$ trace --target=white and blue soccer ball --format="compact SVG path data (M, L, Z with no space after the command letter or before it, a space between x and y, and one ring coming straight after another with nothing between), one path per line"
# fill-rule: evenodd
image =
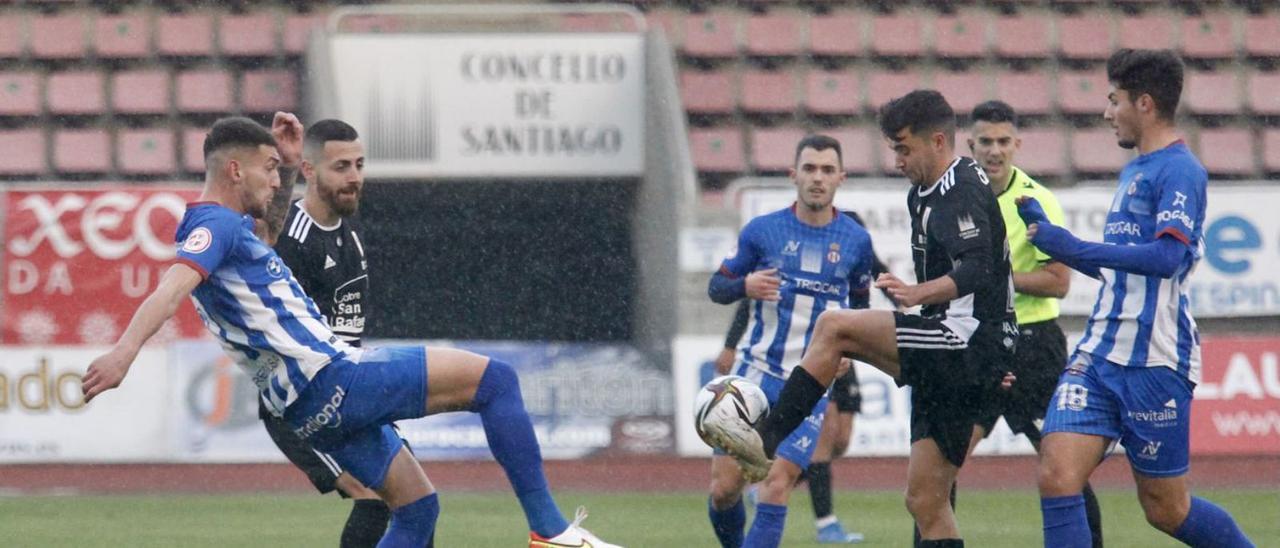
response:
M727 375L713 379L701 388L694 400L694 422L696 431L703 441L713 447L718 447L717 439L723 440L725 436L740 437L748 434L768 412L769 408L768 398L759 386L743 377L734 375Z

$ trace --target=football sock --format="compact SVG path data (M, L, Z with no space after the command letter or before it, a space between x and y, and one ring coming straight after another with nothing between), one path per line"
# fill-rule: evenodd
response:
M770 458L774 457L778 445L810 415L814 407L825 393L826 388L802 367L795 367L781 390L777 401L772 410L764 419L758 429L762 439L765 453Z
M808 484L815 518L819 519L828 517L833 515L833 509L831 477L831 462L816 462L810 464L807 470L808 478Z
M503 468L525 514L530 530L546 538L551 538L565 531L569 525L551 496L543 470L540 448L529 416L524 406L517 374L511 366L499 360L491 359L477 388L470 410L479 414L491 453Z
M1090 484L1086 482L1083 492L1086 516L1088 521L1092 542L1092 548L1103 548L1102 518L1097 497Z
M385 502L378 499L356 499L345 525L340 538L340 548L374 548L386 530L391 513Z
M377 545L377 548L417 548L425 546L432 542L436 522L439 512L438 495L434 493L392 511L390 523L385 535Z
M1082 494L1061 497L1041 498L1043 528L1044 548L1087 548L1091 546L1091 540Z
M744 503L740 497L735 505L725 510L716 510L708 498L708 511L713 530L723 548L739 548L743 543L746 514Z
M920 543L921 548L964 548L964 541L961 539L936 539L934 540L922 540Z
M777 548L780 544L784 528L787 509L785 505L777 505L765 503L760 503L757 507L753 523L742 546L744 548Z
M1173 536L1177 539L1193 547L1253 548L1254 544L1249 540L1229 513L1208 500L1193 496L1188 514Z

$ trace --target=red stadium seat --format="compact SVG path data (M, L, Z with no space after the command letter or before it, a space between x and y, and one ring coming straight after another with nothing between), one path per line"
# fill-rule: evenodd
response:
M204 69L179 73L176 79L176 104L179 111L186 112L223 113L233 111L232 90L232 77L230 73L217 69Z
M745 166L744 147L741 130L735 126L731 128L691 129L689 136L690 146L694 164L698 171L728 173L744 171Z
M1062 131L1056 127L1027 129L1019 131L1019 137L1022 141L1022 145L1015 158L1016 165L1033 177L1062 175L1067 172L1067 164L1066 160L1067 152L1066 139Z
M803 129L783 127L781 128L757 128L752 130L751 141L751 167L757 171L786 171L794 166L795 146L806 133Z
M0 116L36 116L41 112L42 94L39 76L34 72L22 71L24 72L0 72Z
M1254 172L1253 136L1250 130L1243 128L1205 128L1200 130L1197 141L1196 155L1211 174L1234 175L1248 175Z
M804 50L803 35L804 23L807 17L794 12L784 11L773 11L764 15L754 15L747 18L745 26L745 39L744 50L748 55L784 57L796 56Z
M1132 158L1132 154L1118 146L1114 131L1108 127L1074 131L1071 137L1071 152L1074 169L1078 172L1102 175L1109 177L1115 176L1126 163Z
M120 172L128 174L169 174L175 172L175 144L174 133L170 128L162 129L123 129L117 135L117 161Z
M128 14L114 15L101 14L97 17L94 26L94 48L99 57L111 59L140 58L150 55L150 43L151 35L150 18L140 11Z
M788 113L795 112L799 104L796 76L792 71L748 71L741 74L742 81L740 97L740 105L744 111L752 113Z
M681 71L680 80L680 90L684 108L691 114L728 114L733 112L737 101L735 91L737 87L734 83L735 71L704 72L691 70Z
M827 15L816 15L811 17L810 21L809 44L808 48L811 54L817 56L840 57L855 57L864 54L862 27L861 23L863 15L846 12L837 12Z
M1194 58L1210 59L1224 59L1233 57L1237 48L1231 15L1224 12L1217 12L1195 17L1187 17L1182 22L1182 51L1184 55Z
M913 90L922 87L919 73L914 71L906 72L873 71L866 74L867 90L867 108L873 112L877 111L881 106L893 99L900 97Z
M46 139L40 129L20 129L14 130L0 129L0 150L4 150L4 161L0 162L0 175L35 175L47 171Z
M53 168L60 173L105 173L111 170L111 150L109 133L102 129L69 129L57 131L54 135L53 154Z
M982 11L961 11L955 16L941 16L933 19L934 29L933 51L940 57L959 58L974 58L983 56L988 51L988 30L991 22Z
M879 148L885 148L878 128L870 127L844 127L822 132L833 137L841 143L844 168L848 173L867 174L876 172L875 159L875 151Z
M86 53L86 16L82 13L72 12L57 15L33 16L28 19L31 54L36 58L47 59L71 59L84 57Z
M1184 104L1191 113L1206 115L1223 115L1239 113L1242 109L1238 75L1233 69L1216 72L1193 71L1189 70L1185 74L1185 85L1183 95Z
M972 111L974 107L992 97L989 88L989 78L977 71L965 72L940 72L934 72L934 82L932 87L944 95L957 114L966 115Z
M855 115L861 111L862 99L858 73L849 70L837 71L824 71L814 70L807 73L806 82L805 109L813 114L824 115Z
M219 43L223 54L230 56L270 56L276 54L278 31L277 22L274 13L264 11L243 15L227 15L222 17L219 26Z
M1245 21L1244 31L1244 48L1247 54L1252 57L1280 57L1280 17L1273 11L1267 14L1248 17Z
M1107 97L1110 87L1103 68L1085 72L1065 71L1059 73L1059 106L1064 113L1071 114L1095 114L1100 118L1107 105Z
M1030 71L1026 72L997 72L994 81L995 97L1007 103L1020 115L1040 115L1049 113L1052 109L1053 95L1049 77L1044 71Z
M708 13L687 15L684 21L683 44L684 54L692 57L721 58L735 56L738 52L738 37L739 13L731 11L716 11Z
M911 10L904 10L892 15L880 15L873 17L872 22L870 42L871 51L876 54L888 56L917 57L924 55L923 42L923 21L927 21L928 17L924 13Z
M1266 129L1263 136L1263 163L1266 171L1274 173L1280 171L1280 128Z
M206 13L189 13L187 14L166 14L157 16L156 52L164 56L191 57L207 57L213 55L213 23L212 16Z
M1253 113L1271 116L1280 115L1280 72L1253 72L1249 79L1248 90L1248 98L1250 109Z
M49 113L68 115L95 115L105 112L106 108L104 76L100 71L79 70L51 73L46 80L46 102Z
M278 69L254 70L244 72L241 84L241 103L244 111L268 113L278 111L292 111L296 109L298 101L298 93L295 73L290 70Z
M184 128L181 133L182 141L182 151L181 158L183 171L190 173L201 173L205 171L205 167L203 155L203 145L207 130L206 128Z
M111 78L112 96L112 108L117 114L164 114L170 111L171 90L170 77L165 69L143 69L141 70L123 71L114 73Z
M1062 56L1071 59L1106 59L1112 51L1112 22L1110 16L1094 13L1089 15L1058 18L1059 50Z
M311 32L322 27L327 17L323 12L318 14L290 15L285 17L284 22L282 46L286 54L295 55L300 54L306 49Z
M1118 46L1122 48L1131 48L1154 49L1172 48L1176 46L1175 40L1177 28L1174 19L1169 15L1162 13L1151 13L1136 17L1121 17L1118 32Z
M1028 14L1017 16L1000 17L995 20L994 49L997 55L1004 58L1047 58L1050 54L1050 40L1051 34L1050 19L1045 15Z
M19 11L18 12L0 13L0 58L16 58L21 56L26 48L23 41L22 18Z

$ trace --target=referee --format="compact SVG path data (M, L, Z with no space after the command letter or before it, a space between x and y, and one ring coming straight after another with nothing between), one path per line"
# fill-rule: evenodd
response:
M1059 300L1069 291L1070 269L1033 246L1026 237L1026 224L1019 219L1015 201L1022 196L1036 198L1053 224L1063 225L1063 209L1050 191L1012 164L1021 143L1017 133L1017 116L1012 107L1002 101L988 101L975 107L972 113L972 129L968 143L970 150L989 178L1005 221L1015 293L1015 311L1020 332L1012 370L1017 379L1009 390L996 390L987 400L988 408L975 426L969 451L983 438L989 435L998 418L1002 415L1013 432L1027 437L1038 452L1041 438L1040 426L1067 359L1067 348L1064 334L1056 320L1059 315ZM1083 492L1094 548L1103 546L1100 512L1096 496L1087 484Z

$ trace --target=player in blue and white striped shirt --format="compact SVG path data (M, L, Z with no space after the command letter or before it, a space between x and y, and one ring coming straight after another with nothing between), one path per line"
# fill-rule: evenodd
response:
M277 166L297 166L302 146L301 124L291 115L279 113L270 132L247 118L228 118L215 123L205 140L206 181L200 202L192 204L178 227L179 259L162 277L157 288L141 305L115 347L92 362L82 382L86 402L119 385L143 344L173 315L182 300L191 295L204 322L260 389L262 400L274 414L283 418L300 438L329 455L363 484L375 490L392 510L392 519L380 545L421 547L431 543L439 508L436 493L419 465L391 426L392 421L466 409L480 415L493 457L503 466L529 522L531 548L610 546L579 526L583 513L570 525L551 497L543 471L539 445L521 397L517 375L511 365L460 350L417 347L354 348L336 337L286 266L258 234L275 234L264 226L255 230L255 219L263 219L282 188Z
M1189 309L1186 283L1200 257L1206 202L1207 173L1176 133L1174 117L1182 86L1183 64L1172 51L1126 50L1117 51L1106 64L1111 87L1105 117L1115 127L1120 147L1137 148L1140 154L1124 167L1104 228L1103 243L1084 242L1049 222L1034 199L1019 199L1019 213L1027 224L1029 240L1055 259L1103 282L1084 334L1059 381L1058 389L1046 412L1039 474L1045 545L1051 547L1087 547L1091 545L1081 488L1116 439L1125 447L1148 523L1191 546L1252 547L1231 516L1213 503L1190 495L1185 476L1189 468L1189 427L1193 389L1200 377L1200 338Z

